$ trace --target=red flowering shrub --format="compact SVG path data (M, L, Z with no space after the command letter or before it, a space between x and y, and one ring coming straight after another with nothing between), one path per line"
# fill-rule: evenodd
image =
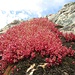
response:
M65 37L66 41L75 41L75 35L72 33L64 33L66 34L61 34Z
M62 60L65 56L70 55L68 56L73 56L75 52L75 51L70 48L69 49L66 47L62 45L62 42L59 37L60 36L60 32L56 29L58 28L55 28L55 24L54 24L51 22L46 18L36 18L38 19L34 19L29 21L22 22L20 25L16 26L13 27L8 30L7 32L0 36L0 49L2 52L2 60L4 60L8 62L9 63L13 63L17 62L22 59L24 58L28 58L32 59L36 57L37 57L37 53L38 53L42 56L40 57L44 57L47 63L49 63L49 66L56 64L62 63L61 62Z

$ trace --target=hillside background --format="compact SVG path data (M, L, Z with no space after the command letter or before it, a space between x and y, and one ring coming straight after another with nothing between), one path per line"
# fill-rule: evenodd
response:
M12 1L8 0L2 0L0 3L0 30L2 28L13 21L14 20L27 20L32 18L43 17L47 15L53 14L58 12L62 7L64 5L67 3L72 2L74 2L75 0L35 0L37 1L33 0L32 1L30 0L10 0Z

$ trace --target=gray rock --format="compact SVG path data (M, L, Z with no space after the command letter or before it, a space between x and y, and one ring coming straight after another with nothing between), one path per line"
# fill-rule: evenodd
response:
M4 33L10 28L14 26L18 25L23 21L15 20L14 21L5 26L4 28L0 29L0 34Z
M48 19L55 23L56 24L61 25L59 26L63 26L64 27L59 30L65 32L70 32L75 33L75 2L70 2L72 3L65 4L63 8L60 10L59 10L57 14L55 14L48 16Z
M48 16L48 19L52 21L55 17L55 14L50 14L52 15Z

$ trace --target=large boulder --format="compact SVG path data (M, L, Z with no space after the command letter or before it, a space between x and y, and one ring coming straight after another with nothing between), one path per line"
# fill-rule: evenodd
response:
M66 32L69 33L71 32L75 34L75 2L70 2L72 3L65 4L63 8L60 10L59 10L57 14L53 14L49 16L48 15L48 19L55 23L56 24L60 25L61 26L63 27L59 29L61 30L60 31Z

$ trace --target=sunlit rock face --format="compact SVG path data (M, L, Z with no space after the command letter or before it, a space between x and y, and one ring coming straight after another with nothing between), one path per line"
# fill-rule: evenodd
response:
M48 15L48 19L55 23L56 24L60 25L61 26L63 27L59 29L64 32L64 31L70 33L71 32L75 34L75 2L70 2L72 3L69 3L63 6L64 7L60 10L59 10L57 14L53 14L49 16Z

